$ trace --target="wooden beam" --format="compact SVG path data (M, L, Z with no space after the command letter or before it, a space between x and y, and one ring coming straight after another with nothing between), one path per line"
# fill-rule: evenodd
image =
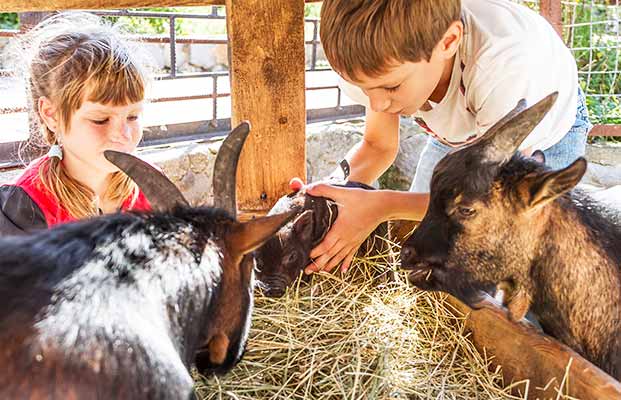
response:
M589 136L621 136L621 125L605 124L595 125L591 131L590 130Z
M289 191L288 180L297 175L305 180L305 60L304 37L304 0L227 0L227 25L231 55L232 127L244 119L251 122L251 133L246 142L238 166L238 207L241 212L261 212L269 209L281 195Z
M27 0L2 0L0 3L0 12L16 12L39 11L67 10L76 9L117 9L159 7L201 6L216 5L225 5L225 0ZM317 2L322 0L308 0L305 2Z
M0 4L0 12L15 12L38 11L68 10L77 9L120 9L133 8L175 6L194 6L217 5L224 5L224 0L31 0L27 1L21 0L3 0Z
M546 18L554 28L558 34L562 37L563 30L562 19L561 0L540 0L540 14Z
M466 327L471 333L471 338L479 352L493 357L492 364L501 366L505 385L529 379L528 398L557 398L557 389L563 389L562 393L581 399L621 399L621 384L572 350L554 339L539 332L530 324L513 322L508 319L505 312L489 301L484 307L478 310L473 310L449 295L449 303L455 307L460 314L467 316ZM514 393L524 396L526 384L519 384L514 389ZM561 382L566 382L566 387L561 387Z

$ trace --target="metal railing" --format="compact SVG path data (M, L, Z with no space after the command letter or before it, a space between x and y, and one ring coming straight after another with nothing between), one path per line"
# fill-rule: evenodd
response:
M177 19L225 20L226 16L220 13L221 7L213 6L210 14L116 10L98 10L90 12L106 18L117 17L158 18L167 20L169 30L168 34L156 35L131 35L131 39L146 43L158 43L170 45L170 69L167 73L155 75L155 80L173 80L193 78L207 78L211 80L211 93L182 96L158 97L150 99L151 103L174 102L193 100L212 100L212 119L154 126L145 128L143 140L139 146L160 145L168 142L205 139L221 136L230 130L230 118L220 118L218 111L219 99L230 97L230 92L218 92L219 80L229 77L229 72L180 72L177 66L177 44L199 44L226 45L230 61L230 50L227 39L192 36L179 37L176 31ZM306 87L306 91L336 90L336 97L333 107L307 109L307 123L364 116L364 107L356 105L343 106L341 90L336 84ZM311 46L309 65L306 72L330 71L330 68L318 68L319 20L315 18L306 18L305 23L313 25L312 38L305 41L305 45ZM9 168L22 164L17 156L18 150L25 144L21 141L0 143L0 168ZM18 113L28 111L25 106L0 107L0 115ZM0 36L11 37L20 34L20 30L0 30ZM38 156L40 151L35 150L27 152L24 157L26 160ZM0 78L10 76L11 71L0 70Z
M516 2L525 4L541 13L551 23L573 53L578 65L578 74L586 95L591 118L596 125L589 135L594 136L610 136L621 137L621 76L621 0L511 0Z

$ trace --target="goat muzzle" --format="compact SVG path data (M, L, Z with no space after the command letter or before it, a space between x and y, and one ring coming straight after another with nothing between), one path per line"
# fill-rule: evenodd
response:
M217 365L222 365L226 359L230 341L227 336L221 333L218 333L211 338L208 343L207 346L209 353L209 359L212 364Z

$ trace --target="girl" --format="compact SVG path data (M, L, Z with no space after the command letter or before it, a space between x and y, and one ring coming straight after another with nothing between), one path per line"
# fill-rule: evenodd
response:
M103 151L109 149L127 152L134 151L142 136L141 117L147 79L145 69L137 57L138 50L122 38L117 30L107 25L98 17L84 13L63 13L45 20L19 39L17 48L27 59L20 62L27 70L24 75L28 92L30 119L36 123L36 134L31 135L30 141L42 139L50 149L46 156L33 160L14 183L0 186L0 235L21 234L86 217L126 210L150 210L150 205L133 181L104 158Z

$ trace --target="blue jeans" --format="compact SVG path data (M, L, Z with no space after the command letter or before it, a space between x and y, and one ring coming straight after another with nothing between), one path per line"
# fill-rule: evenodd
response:
M560 169L566 167L579 157L585 155L587 137L592 125L589 120L584 94L580 88L578 90L578 100L576 118L575 122L566 135L557 143L544 151L546 165L554 169ZM448 153L454 148L445 145L433 138L429 137L426 145L421 154L416 170L415 176L410 188L411 192L429 193L430 189L430 183L433 170L436 164Z

